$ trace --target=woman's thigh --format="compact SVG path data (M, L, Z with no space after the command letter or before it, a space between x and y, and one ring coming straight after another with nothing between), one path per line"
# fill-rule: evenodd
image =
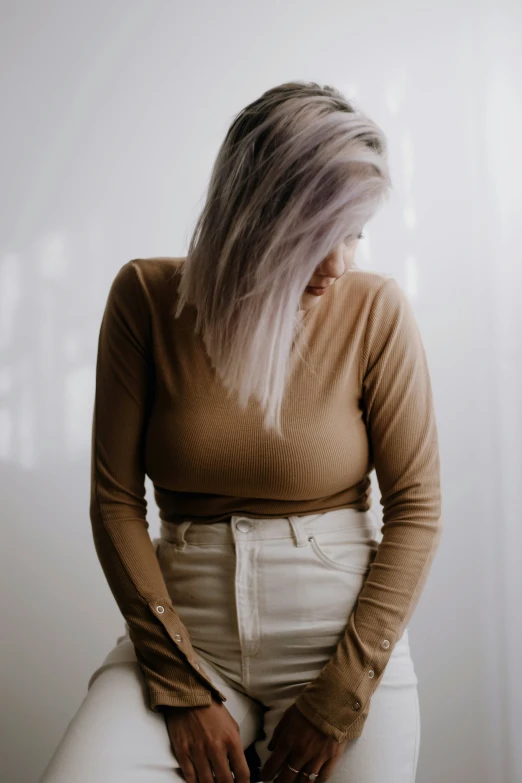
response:
M380 682L371 698L367 717L360 737L348 740L334 770L328 779L328 783L383 783L414 783L418 761L421 729L418 688L418 681L410 651L408 628L397 643ZM267 700L267 708L264 719L265 736L258 738L255 747L262 767L271 754L267 746L275 728L285 711L301 692L303 685L296 682L289 688L273 689Z
M358 738L348 740L334 770L328 779L328 783L402 783L414 783L416 774L419 753L420 733L420 717L417 685L410 684L394 690L384 687L374 693L362 735ZM266 715L266 737L256 740L255 747L262 767L268 758L272 755L267 746L275 727L294 698L292 697L276 704ZM297 780L305 779L300 776Z
M414 783L416 775L420 738L420 719L418 689L416 684L408 684L398 687L384 685L376 690L372 697L369 712L360 738L348 740L344 751L328 783L345 783L352 780L362 783Z
M278 721L308 683L314 680L335 651L366 579L368 565L377 547L374 522L368 514L342 509L331 514L297 518L260 520L233 518L231 526L190 525L185 531L185 546L178 548L174 542L162 541L157 554L173 601L200 654L205 654L220 671L264 706L263 729L254 743L262 767L271 754L267 747ZM406 628L393 650L379 684L373 694L361 737L349 740L329 783L414 783L420 734L416 673L409 647L409 634Z
M85 698L72 719L41 778L39 783L139 783L171 783L183 779L170 742L164 716L151 710L147 702L146 685L131 642L126 636L120 639L103 663L91 676ZM227 695L226 707L239 725L243 748L249 747L259 733L262 723L259 703L233 688L233 684L223 678L207 660L205 666L215 685Z

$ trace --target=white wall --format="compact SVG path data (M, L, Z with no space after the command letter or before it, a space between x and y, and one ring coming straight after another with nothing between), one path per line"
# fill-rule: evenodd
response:
M234 114L269 87L292 78L332 83L357 99L387 132L395 188L390 202L368 228L357 263L395 276L411 295L430 361L441 444L445 536L409 632L421 698L422 732L417 783L514 783L522 779L520 652L522 648L520 479L522 475L521 370L521 269L522 5L509 0L457 3L414 0L222 2L175 3L163 0L2 1L0 33L0 108L2 113L0 267L0 485L2 516L2 779L9 783L36 781L85 694L88 679L122 630L122 620L95 555L88 514L90 439L96 347L100 318L112 277L133 257L184 254L217 148ZM149 485L151 535L157 535L158 521Z

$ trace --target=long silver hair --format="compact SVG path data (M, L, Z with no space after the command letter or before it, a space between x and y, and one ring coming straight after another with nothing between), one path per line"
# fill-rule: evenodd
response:
M205 203L193 231L179 281L179 298L173 316L178 318L187 302L197 309L195 329L200 335L213 367L229 395L237 392L237 401L244 410L252 394L264 413L264 427L282 438L281 411L292 350L303 327L298 313L304 290L321 261L340 244L356 236L385 199L391 186L387 158L387 142L382 129L336 88L312 82L291 81L269 89L236 115L218 152L210 177Z

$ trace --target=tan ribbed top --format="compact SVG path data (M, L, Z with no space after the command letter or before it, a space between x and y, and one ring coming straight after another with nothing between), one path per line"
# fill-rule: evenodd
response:
M315 680L303 689L295 704L321 731L340 740L360 736L368 713L370 699L422 593L442 532L439 449L429 370L418 326L406 295L394 278L371 271L349 269L304 316L305 362L294 352L282 414L283 443L262 428L263 412L253 399L243 411L216 378L200 337L194 333L195 311L188 305L177 320L173 315L182 258L148 258L130 260L118 270L110 289L99 333L93 425L90 517L96 550L110 588L126 622L150 695L150 707L209 705L212 697L227 700L200 666L188 633L170 599L148 531L145 475L152 481L161 519L167 522L189 519L210 523L238 514L255 518L310 514L347 507L369 510L370 473L375 466L383 509L382 539L338 649Z

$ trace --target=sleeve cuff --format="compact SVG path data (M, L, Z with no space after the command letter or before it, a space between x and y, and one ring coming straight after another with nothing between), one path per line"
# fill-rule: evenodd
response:
M378 686L398 637L398 633L389 628L383 628L379 631L361 624L356 629L353 613L349 620L347 631L341 640L334 654L316 678L306 686L295 701L296 706L309 721L325 734L336 738L338 742L360 736L369 708L371 697Z

